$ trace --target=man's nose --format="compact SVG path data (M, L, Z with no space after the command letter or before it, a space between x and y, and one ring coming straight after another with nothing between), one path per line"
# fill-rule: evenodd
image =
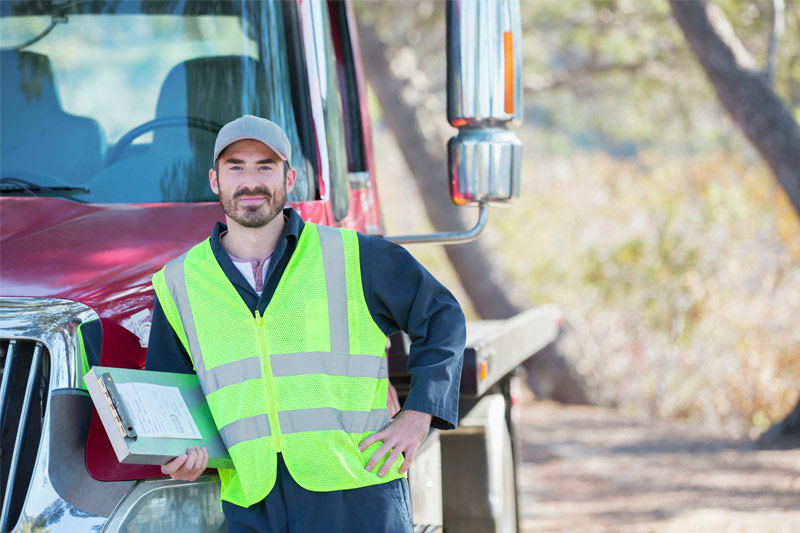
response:
M243 183L248 186L253 185L258 185L261 183L259 174L257 169L251 169L246 169L243 179Z

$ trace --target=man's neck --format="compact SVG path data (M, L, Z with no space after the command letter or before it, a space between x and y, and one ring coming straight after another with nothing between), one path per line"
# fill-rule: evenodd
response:
M285 219L282 212L267 224L259 228L248 228L240 225L226 216L228 231L220 239L220 243L229 255L248 260L253 259L259 260L271 254L283 232L285 225Z

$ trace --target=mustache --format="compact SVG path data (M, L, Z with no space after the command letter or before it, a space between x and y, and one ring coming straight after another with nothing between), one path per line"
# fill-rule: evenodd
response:
M246 188L240 189L234 194L233 199L235 199L245 195L250 196L263 196L267 198L267 199L271 199L272 195L268 189L264 187L257 187L252 189Z

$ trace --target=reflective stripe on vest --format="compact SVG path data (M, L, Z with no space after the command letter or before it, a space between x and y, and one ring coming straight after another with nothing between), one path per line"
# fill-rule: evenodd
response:
M219 266L207 240L166 265L153 279L156 292L176 332L185 334L185 341L221 436L238 470L221 472L224 499L246 507L262 499L274 484L274 472L259 478L252 470L274 468L276 449L281 451L294 479L307 490L340 490L397 480L401 457L384 479L362 468L374 447L362 453L356 444L370 433L381 430L390 422L386 401L388 366L384 351L386 337L372 319L364 299L360 276L358 243L355 232L307 224L261 322L257 313L253 316Z
M228 448L240 443L266 436L270 436L270 431L268 417L265 415L256 415L256 416L240 419L219 428L219 432L223 440Z
M191 309L189 302L184 271L184 262L188 251L177 258L169 262L165 267L164 276L171 296L178 309L191 354L199 378L202 382L201 374L205 373L203 362L202 353L196 331Z
M313 409L302 409L279 412L279 419L282 433L289 433L343 429L348 433L360 433L364 431L377 431L389 424L389 415L387 409L378 409L367 411L343 411L331 408L317 408Z
M317 226L321 245L325 276L326 286L328 293L329 327L330 334L331 352L349 354L349 332L344 251L341 232L335 229L325 226Z
M386 358L367 355L329 353L325 352L310 352L306 353L270 354L273 376L278 377L317 373L351 377L370 377L379 379L388 377L388 366ZM220 365L204 372L205 392L209 394L223 387L262 377L260 357L254 356Z

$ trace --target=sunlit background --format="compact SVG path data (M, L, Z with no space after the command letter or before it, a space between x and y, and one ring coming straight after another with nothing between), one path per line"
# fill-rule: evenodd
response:
M593 400L638 417L666 417L693 421L735 438L755 438L789 412L798 399L800 373L800 222L772 173L725 112L664 2L522 1L525 73L525 123L519 132L524 148L521 198L511 208L492 208L489 225L481 238L505 273L507 290L518 303L533 305L552 301L560 307L581 349L566 354L588 385ZM445 121L444 16L442 3L423 1L399 7L390 3L359 2L355 9L392 46L391 68L411 79L427 128L437 129L442 148L452 131ZM383 211L389 234L430 229L414 181L373 97L374 135ZM800 116L800 9L796 2L786 2L785 30L775 57L774 89L796 118ZM765 64L771 25L771 3L720 1L721 6L757 62ZM478 318L441 248L421 245L412 251L451 286L472 318ZM444 195L447 174L425 177L440 181Z

